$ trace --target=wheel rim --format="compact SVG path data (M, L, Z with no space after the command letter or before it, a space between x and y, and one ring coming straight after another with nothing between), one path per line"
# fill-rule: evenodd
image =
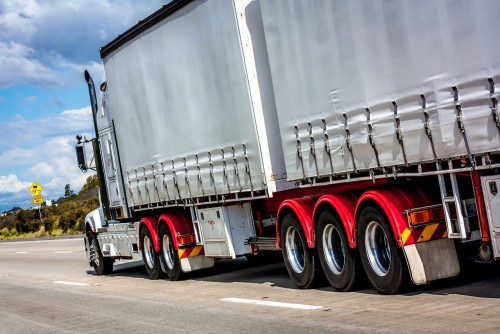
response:
M300 273L304 270L305 264L305 253L304 244L301 236L298 230L295 227L291 226L287 229L285 242L288 261L292 267L295 272Z
M324 257L330 270L335 274L338 275L343 271L345 260L344 246L341 237L340 232L334 225L329 224L325 227L322 240L323 246Z
M149 268L153 268L154 266L154 259L153 261L154 255L154 251L152 245L151 238L150 240L149 236L145 236L143 242L144 254L145 260Z
M169 269L173 269L174 265L174 257L173 259L174 253L173 246L170 237L166 234L164 234L162 239L162 243L163 255L166 264Z
M94 265L99 266L99 258L97 254L97 247L96 242L98 242L94 239L93 238L89 247L89 256L91 261Z
M370 265L376 274L380 276L384 276L388 273L391 263L391 255L388 237L379 222L375 221L371 221L368 225L366 229L365 245L368 258Z

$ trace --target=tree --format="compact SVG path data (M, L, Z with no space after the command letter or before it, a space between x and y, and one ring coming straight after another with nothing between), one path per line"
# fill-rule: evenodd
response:
M98 178L96 174L88 176L85 183L78 194L79 195L83 195L88 192L96 188L98 188L99 184L98 183Z
M73 190L72 192L70 184L67 184L65 187L65 195L63 195L67 198L71 196L72 194L73 196Z

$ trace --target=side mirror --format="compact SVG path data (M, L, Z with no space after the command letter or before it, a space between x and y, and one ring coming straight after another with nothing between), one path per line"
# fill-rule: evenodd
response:
M88 169L85 152L84 145L83 143L77 143L75 147L77 159L78 166L81 170L82 172L86 172Z

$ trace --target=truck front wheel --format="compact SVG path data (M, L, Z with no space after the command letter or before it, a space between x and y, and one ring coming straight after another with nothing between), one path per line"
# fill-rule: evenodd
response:
M342 225L331 212L325 211L319 215L317 231L318 231L317 243L318 247L318 255L325 275L331 285L336 289L340 291L349 291L353 288L355 281L355 272L356 262L351 250L348 245L348 241Z
M161 248L160 253L160 260L162 263L163 268L164 268L169 279L173 281L178 281L181 277L182 273L180 265L179 257L174 247L173 240L169 229L165 224L161 224L159 232L161 245L160 243Z
M399 252L390 228L384 216L376 209L371 207L367 207L361 211L358 229L358 237L360 256L366 273L373 287L383 294L396 294L401 288L403 281L403 262L401 258L401 252Z
M281 246L285 265L290 277L295 285L299 288L305 289L313 286L315 278L315 261L313 251L307 247L304 234L300 225L292 214L288 214L284 217L281 229Z
M142 254L144 263L148 274L151 280L155 280L159 279L161 275L161 267L159 261L159 255L155 252L152 238L151 234L147 228L142 228L140 233L142 249Z
M97 238L93 233L87 233L88 245L88 254L91 265L94 269L97 276L112 274L113 269L113 260L107 257L103 257L102 252L101 252Z

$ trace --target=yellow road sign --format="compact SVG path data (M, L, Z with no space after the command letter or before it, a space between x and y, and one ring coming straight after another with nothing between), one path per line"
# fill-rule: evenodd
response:
M43 201L43 196L39 195L35 195L33 198L33 203L36 204L42 204L44 200Z
M42 186L35 182L34 181L31 187L30 186L30 191L33 195L38 196L39 194L42 190L43 189Z

